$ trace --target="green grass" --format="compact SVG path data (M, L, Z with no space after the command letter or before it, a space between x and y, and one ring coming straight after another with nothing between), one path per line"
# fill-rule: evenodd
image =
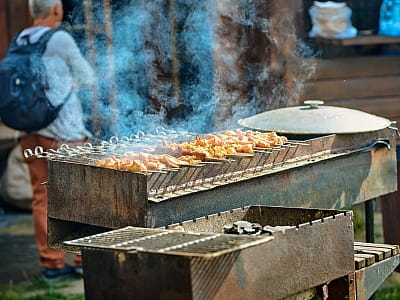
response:
M357 206L353 206L355 207L345 208L345 210L352 210L353 212L353 217L354 235L354 239L358 241L364 240L365 238L365 217L364 212Z
M378 289L375 296L376 300L396 300L400 299L400 284L396 284L395 286L380 288L382 289Z
M69 286L70 282L71 281L67 280L55 283L50 283L41 277L39 277L27 282L16 285L0 285L0 299L5 300L84 300L84 295L67 294L61 290Z

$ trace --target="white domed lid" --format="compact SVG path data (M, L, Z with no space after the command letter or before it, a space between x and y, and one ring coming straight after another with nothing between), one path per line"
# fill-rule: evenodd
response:
M381 117L354 109L321 105L325 102L318 100L309 100L304 102L305 106L297 106L278 109L264 112L238 121L240 126L252 129L264 131L274 131L282 133L291 134L345 134L376 131L385 128L391 125L391 121Z

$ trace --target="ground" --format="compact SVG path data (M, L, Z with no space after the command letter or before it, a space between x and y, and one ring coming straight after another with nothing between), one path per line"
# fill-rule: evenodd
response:
M0 208L0 284L4 286L9 286L18 285L24 282L35 280L39 275L40 270L39 265L39 258L34 239L32 224L32 217L30 212L12 211L6 211ZM69 280L68 285L60 287L59 292L64 293L77 294L84 295L83 279ZM72 264L72 255L67 254L67 263Z

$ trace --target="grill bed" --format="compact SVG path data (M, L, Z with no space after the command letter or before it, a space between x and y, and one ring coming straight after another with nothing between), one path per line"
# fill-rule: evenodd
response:
M278 299L352 273L354 269L352 212L348 211L290 208L258 206L250 206L172 225L165 229L149 229L129 227L66 242L66 244L81 247L83 256L83 265L85 272L85 298L130 299L138 295L143 299L225 299L230 296L236 299ZM252 236L222 234L223 226L238 219L283 228L266 235ZM278 282L280 288L275 288Z
M85 247L89 247L105 249L123 250L130 251L134 250L142 252L165 254L208 258L215 257L267 242L274 238L268 236L258 237L225 235L221 234L199 233L186 233L175 231L128 227L68 242L64 244Z

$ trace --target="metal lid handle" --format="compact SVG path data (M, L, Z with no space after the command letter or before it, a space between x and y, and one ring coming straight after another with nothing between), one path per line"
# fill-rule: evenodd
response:
M319 108L319 105L323 105L324 103L324 101L320 100L307 100L303 102L305 103L304 104L309 106L311 108Z

